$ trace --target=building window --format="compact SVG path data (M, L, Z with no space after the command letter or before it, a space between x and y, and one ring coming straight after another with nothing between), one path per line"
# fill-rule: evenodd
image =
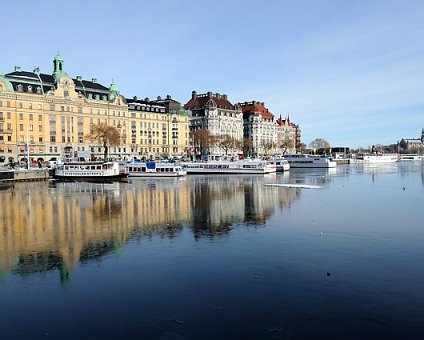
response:
M20 124L19 127L20 131L21 131L25 130L23 128L23 124Z

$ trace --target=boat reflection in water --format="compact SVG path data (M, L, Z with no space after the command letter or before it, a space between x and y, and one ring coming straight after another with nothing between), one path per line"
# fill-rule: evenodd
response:
M217 237L230 231L233 225L244 223L261 226L273 213L276 208L290 205L292 201L299 198L300 191L293 189L275 190L264 185L265 178L245 176L241 178L222 176L194 176L189 180L184 178L139 180L125 182L102 183L80 182L18 183L6 190L0 191L2 206L0 210L3 231L0 235L0 275L5 278L12 273L24 275L58 269L62 282L66 283L69 278L69 271L79 263L101 258L107 254L117 252L132 238L159 236L172 238L180 234L184 227L192 230L195 239L203 236Z

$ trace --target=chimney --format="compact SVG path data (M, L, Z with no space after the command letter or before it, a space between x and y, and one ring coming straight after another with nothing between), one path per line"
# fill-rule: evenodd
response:
M78 76L75 78L79 81L82 81L82 76Z
M197 97L197 92L196 91L192 91L192 99L196 99Z
M40 73L39 67L35 67L33 71L33 73L37 74L41 74Z
M227 100L227 94L223 94L223 99L226 100Z
M15 66L14 70L16 71L14 72L21 72L21 67L19 66Z
M166 98L168 100L172 99L171 98L171 95L167 95Z
M220 93L216 93L216 98L220 99Z
M157 96L157 101L160 101L161 100L161 96Z
M135 97L134 95L133 100L137 101L138 99L136 95Z
M212 97L212 92L208 91L207 93L207 97L210 98Z
M96 78L92 78L92 81L93 83L97 83L97 79Z
M147 102L149 102L149 97L146 97L144 100Z

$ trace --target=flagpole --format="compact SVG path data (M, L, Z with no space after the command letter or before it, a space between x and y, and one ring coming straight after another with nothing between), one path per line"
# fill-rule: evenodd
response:
M27 140L26 144L27 148L27 168L29 171L30 167L30 158L29 143L29 130L28 132L29 127L27 127Z

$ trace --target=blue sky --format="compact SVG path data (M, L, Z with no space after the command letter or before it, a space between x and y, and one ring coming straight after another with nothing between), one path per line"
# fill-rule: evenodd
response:
M184 104L190 99L192 89L202 93L209 91L227 94L232 103L254 100L263 101L274 115L290 116L291 120L300 125L302 132L302 140L306 145L318 137L326 139L334 146L366 147L373 144L391 144L403 138L419 137L424 126L424 1L357 0L239 1L172 1L168 0L144 1L28 1L16 0L1 4L2 48L0 55L0 71L8 73L17 65L28 71L39 65L42 73L52 73L52 59L59 50L65 61L65 69L72 78L79 75L86 79L96 78L105 85L109 85L113 79L123 95L154 98L168 94Z

